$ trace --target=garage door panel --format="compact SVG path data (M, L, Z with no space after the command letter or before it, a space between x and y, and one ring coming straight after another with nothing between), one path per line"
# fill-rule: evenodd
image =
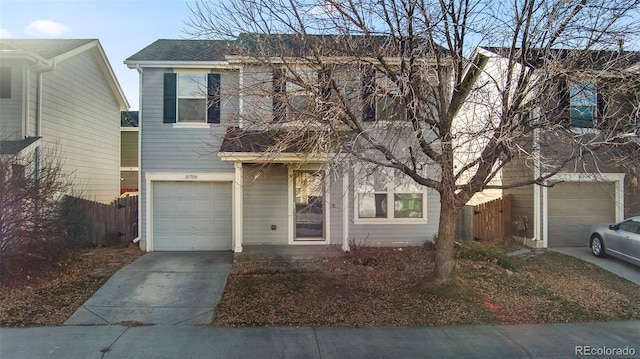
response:
M230 183L206 182L155 182L153 186L153 234L154 250L231 250L232 206L232 187Z
M589 182L564 182L548 189L548 245L552 247L569 246L587 246L590 227L595 224L615 221L615 202L613 198L615 191L615 183Z

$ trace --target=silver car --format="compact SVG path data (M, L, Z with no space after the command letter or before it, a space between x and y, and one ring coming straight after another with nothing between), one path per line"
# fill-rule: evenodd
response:
M591 228L590 246L593 254L598 257L602 257L609 255L631 263L640 267L640 216L636 216L615 224L607 225L609 224L598 225Z

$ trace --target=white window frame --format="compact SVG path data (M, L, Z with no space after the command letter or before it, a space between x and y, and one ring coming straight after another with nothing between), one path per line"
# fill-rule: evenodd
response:
M210 127L210 125L207 121L208 99L207 78L208 72L198 71L199 72L187 71L176 72L176 121L174 124L175 127ZM205 105L202 114L202 121L195 122L185 121L180 121L180 100L190 100L188 99L197 100L204 100ZM202 87L201 92L199 96L194 94L184 95L180 95L180 83L181 79L192 77L203 77L203 83L199 83L194 80L191 81Z
M408 113L406 108L402 108L400 103L398 103L397 98L400 94L399 90L395 84L388 78L382 75L378 72L376 72L376 86L383 91L376 95L375 111L376 113L376 121L393 122L406 121ZM385 103L388 98L390 102L394 102L396 106L404 112L397 118L389 121L388 118L381 118Z
M293 101L294 98L306 98L310 106L316 106L314 93L311 91L306 89L299 85L289 81L284 82L285 89L284 90L286 102L285 106L286 110L285 117L287 122L296 121L299 114L298 109L294 110ZM300 68L295 70L297 74L301 79L305 80L313 79L313 83L317 85L318 70L310 68Z
M354 180L353 200L354 202L354 213L353 224L424 224L428 223L427 212L427 188L423 186L417 192L396 191L397 185L396 175L390 176L386 183L386 191L359 191L359 183L362 180L358 178L359 174L363 173L362 165L357 165ZM359 200L360 194L383 194L387 194L387 217L383 218L359 217ZM422 194L422 217L416 218L395 218L395 194ZM393 169L385 168L383 169L393 171ZM375 171L381 170L383 168L377 168ZM408 182L413 180L407 177Z

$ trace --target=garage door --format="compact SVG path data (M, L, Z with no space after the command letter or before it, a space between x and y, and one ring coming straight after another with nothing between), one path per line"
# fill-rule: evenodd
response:
M611 182L564 182L548 189L548 245L552 247L573 246L588 246L589 232L590 227L595 224L615 222L615 184Z
M221 182L153 182L153 234L154 250L161 251L191 251L230 250L232 246L232 190L231 183Z

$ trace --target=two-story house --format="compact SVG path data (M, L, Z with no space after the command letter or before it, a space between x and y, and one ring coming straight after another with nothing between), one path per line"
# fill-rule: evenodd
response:
M107 203L118 197L120 188L120 112L127 109L129 105L103 50L97 39L0 39L0 153L5 155L32 156L36 168L41 156L60 156L66 175L73 177L74 187L70 193L89 199Z
M141 88L140 104L141 248L150 251L173 250L232 250L239 252L249 245L336 245L347 251L350 242L380 245L418 244L431 239L438 232L439 198L437 192L418 186L412 180L390 170L376 169L356 177L352 168L336 168L327 165L327 157L335 155L327 143L320 143L312 137L314 127L296 128L297 116L304 116L306 106L313 106L301 84L307 85L322 81L323 72L306 64L301 57L295 64L294 76L309 79L295 84L284 80L283 72L272 65L248 60L231 51L233 41L209 40L158 40L127 59L124 63L139 72ZM340 72L340 84L350 88L350 100L357 101L372 94L375 73L357 65L334 69ZM388 96L380 96L378 102L357 110L363 122L388 121L401 117L405 110L393 105ZM260 121L245 121L250 117L272 124L282 122L283 132L269 125L269 130L261 129ZM339 54L332 54L332 64L348 64ZM278 136L293 136L286 146L279 147ZM378 87L385 81L379 78ZM326 144L326 152L319 151Z
M640 62L640 52L553 50L546 52L535 49L525 65L520 61L510 70L521 74L530 70L532 74L531 87L520 114L522 134L512 140L520 151L519 157L498 170L491 184L508 186L547 177L541 184L521 186L484 193L493 196L512 195L512 234L534 247L588 246L589 230L593 224L612 223L640 213L640 189L637 184L638 173L629 166L631 159L612 155L611 149L623 154L638 150L637 101L639 73L632 68ZM477 89L467 98L456 119L460 126L476 126L470 133L477 133L478 126L490 127L499 118L503 97L500 92L508 93L506 82L509 50L501 48L478 48L469 62L468 81ZM465 143L463 153L477 154L473 148L483 143L482 135L473 139L465 138L463 133L458 140ZM456 159L464 166L465 157L461 156ZM558 173L550 177L560 165L564 166ZM577 157L577 151L585 151Z

